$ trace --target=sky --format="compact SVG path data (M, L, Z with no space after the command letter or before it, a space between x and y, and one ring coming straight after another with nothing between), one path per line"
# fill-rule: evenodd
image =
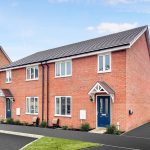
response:
M60 46L94 38L113 33L145 25L150 25L150 0L0 0L0 44L12 60L13 61L20 59L36 52L53 48Z

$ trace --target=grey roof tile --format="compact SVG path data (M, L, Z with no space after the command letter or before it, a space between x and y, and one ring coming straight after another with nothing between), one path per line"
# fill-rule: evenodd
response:
M60 47L43 51L41 51L26 57L19 60L11 63L11 64L6 66L0 69L3 69L15 67L29 64L46 61L72 56L88 53L96 51L104 50L109 48L118 47L120 46L129 45L141 32L147 28L147 26L144 26L121 32L104 36L97 38L84 41Z

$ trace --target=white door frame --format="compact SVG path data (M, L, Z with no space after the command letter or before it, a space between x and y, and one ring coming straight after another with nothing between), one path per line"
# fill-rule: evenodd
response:
M100 96L109 96L110 98L110 126L112 122L112 107L111 96L109 95L96 95L96 128L101 128L99 127L98 126L98 125L97 114L98 116L97 111L97 97Z

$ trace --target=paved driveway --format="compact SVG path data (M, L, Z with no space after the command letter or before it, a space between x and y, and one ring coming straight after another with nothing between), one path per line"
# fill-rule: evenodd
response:
M24 126L6 125L0 125L0 130L4 130L11 131L27 133L35 134L53 137L57 137L62 138L79 140L83 141L99 143L104 144L104 146L100 148L93 148L89 150L150 150L150 140L149 135L150 137L150 131L149 129L150 123L149 123L147 124L121 136L107 135L94 134L85 132L72 131L56 129L52 129L33 127ZM136 137L134 136L139 135Z
M126 136L131 136L138 137L149 138L150 140L150 123L148 123L135 129L123 135Z
M27 144L33 141L34 140L36 140L32 138L19 136L13 135L4 134L0 133L0 150L18 150Z

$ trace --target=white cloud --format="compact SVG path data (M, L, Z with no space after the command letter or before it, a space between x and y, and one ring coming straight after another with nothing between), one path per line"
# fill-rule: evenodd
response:
M104 0L104 2L109 4L112 5L125 4L131 4L138 3L136 4L143 3L149 3L150 1L150 0Z
M134 1L129 0L104 0L109 4L115 5L118 4L125 4L135 1L133 0Z
M89 31L92 31L97 32L101 34L105 34L114 33L130 29L137 27L138 23L117 23L107 22L103 22L96 26L91 26L87 27L88 32Z

